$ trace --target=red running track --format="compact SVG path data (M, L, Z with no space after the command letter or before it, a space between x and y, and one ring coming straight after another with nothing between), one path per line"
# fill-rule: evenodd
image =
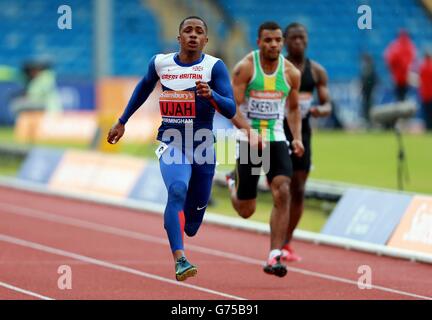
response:
M195 238L185 238L188 258L199 267L198 275L183 282L175 281L173 263L165 233L162 216L150 213L44 195L0 187L0 299L207 299L432 299L432 269L430 265L368 254L339 248L296 241L293 245L303 257L303 261L289 264L288 276L281 278L267 275L261 269L268 252L269 238L265 235L207 224L203 225ZM357 284L359 276L357 272L360 265L369 265L372 271L372 289L360 289ZM62 265L70 266L72 273L72 289L60 290L57 283L60 276L57 269Z

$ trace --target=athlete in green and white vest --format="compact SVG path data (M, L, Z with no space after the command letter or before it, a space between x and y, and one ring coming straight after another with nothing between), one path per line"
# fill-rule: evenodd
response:
M292 164L283 127L285 112L294 137L292 142L293 152L300 157L304 151L301 134L301 116L298 98L300 83L300 72L294 65L282 57L283 38L282 31L278 24L274 22L265 22L258 29L258 44L259 50L251 52L238 63L235 68L232 81L235 101L238 108L235 116L232 120L233 124L239 129L237 145L238 154L235 171L226 178L230 188L232 205L241 217L248 218L253 214L256 208L257 189L260 169L264 169L273 198L274 205L271 212L270 225L270 250L267 262L264 268L264 272L281 277L285 276L287 270L282 261L282 248L285 243L289 219L290 197L290 184L292 173ZM252 148L261 148L268 152L269 157L262 157L257 164L252 154Z
M264 72L260 63L259 50L252 51L253 65L253 76L246 88L244 101L240 106L240 111L251 127L257 131L265 141L285 141L286 139L283 127L286 105L286 99L290 92L291 88L286 79L284 57L279 55L277 68L273 73L269 75ZM243 132L239 131L238 139L243 140L247 140L247 136Z

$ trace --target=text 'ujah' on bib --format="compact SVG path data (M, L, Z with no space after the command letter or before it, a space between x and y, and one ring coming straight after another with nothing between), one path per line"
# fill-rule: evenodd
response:
M195 93L191 91L165 91L161 93L159 100L160 108L161 115L164 122L175 123L191 123L196 116Z

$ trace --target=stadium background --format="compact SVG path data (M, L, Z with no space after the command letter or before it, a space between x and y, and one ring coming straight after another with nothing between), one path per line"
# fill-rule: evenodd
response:
M72 30L60 30L55 22L60 18L57 9L64 2L53 0L37 0L29 2L20 0L12 2L0 1L0 26L3 34L0 46L0 63L3 67L2 79L6 80L26 62L31 59L50 61L53 65L58 77L64 107L68 110L95 109L96 101L94 93L97 80L103 77L138 77L142 75L150 58L157 52L169 52L177 49L176 39L178 24L184 16L194 14L205 17L208 23L210 40L207 49L209 53L222 57L230 68L247 52L255 47L257 26L264 20L274 20L284 27L290 22L299 21L307 26L310 38L308 52L310 57L320 62L328 71L332 96L338 107L337 114L345 126L357 126L359 117L360 95L358 82L361 66L360 61L362 53L368 53L373 57L380 80L375 96L376 104L392 100L392 85L383 57L384 49L397 36L399 29L406 29L410 34L417 48L417 59L421 58L432 41L432 20L427 8L428 1L415 0L349 1L275 1L269 4L261 1L206 1L190 0L174 1L130 0L126 1L114 0L95 1L75 0L68 3L71 7L73 24ZM360 15L356 11L361 4L370 4L372 9L372 30L360 30L356 24ZM0 123L11 123L12 115L3 107ZM5 84L2 84L0 98L4 107L6 101ZM416 97L416 90L412 90L411 94ZM421 118L421 112L416 117Z
M209 28L209 43L205 52L223 58L230 70L240 58L256 46L256 29L264 20L275 20L283 27L294 21L303 23L309 31L308 56L322 64L328 71L330 92L335 108L333 116L312 123L315 128L313 142L313 166L305 213L300 225L301 229L320 232L342 194L353 185L371 188L397 189L397 147L393 132L379 129L366 130L361 108L360 75L362 71L361 56L366 53L373 58L379 79L374 95L374 105L395 101L392 79L384 60L384 50L397 36L401 29L408 31L417 49L417 55L411 71L415 74L425 51L432 49L432 3L427 0L338 1L334 0L282 1L265 2L261 1L135 0L76 0L68 2L72 15L72 28L61 30L57 23L62 13L57 11L64 1L50 0L16 1L12 3L0 0L0 28L3 34L0 43L0 129L1 175L27 177L40 169L39 178L44 175L43 169L22 165L34 146L64 151L71 167L62 167L63 173L55 173L49 182L50 188L89 189L80 181L71 181L83 172L78 165L95 164L94 158L74 152L89 150L132 155L135 160L119 160L122 165L136 167L135 172L129 172L129 176L139 176L143 159L154 160L155 132L160 122L154 94L129 122L126 136L121 144L113 147L105 143L106 133L126 104L135 85L146 69L147 63L155 53L177 51L178 24L187 15L200 15L207 21ZM23 87L22 66L29 61L49 63L55 72L63 113L36 118L34 114L17 116L10 109L10 101ZM409 91L409 97L417 102L417 114L403 122L404 140L408 157L409 178L404 188L414 194L432 194L432 173L430 169L432 136L423 131L423 114L419 104L418 89L414 84ZM227 199L228 190L215 184L210 210L230 216L236 215ZM254 219L266 223L271 206L269 193L262 193ZM123 197L127 194L140 198L141 189L126 181L122 190L98 190L112 197ZM358 11L359 5L370 5L372 12L372 30L359 29L357 22L361 15ZM215 128L231 128L231 123L217 115ZM164 200L160 184L154 191L156 201L162 204ZM147 173L140 177L141 187L149 183ZM222 165L218 167L220 176L233 165ZM112 166L102 173L115 179ZM66 175L70 181L66 187L61 180ZM158 174L157 166L152 165L152 172Z

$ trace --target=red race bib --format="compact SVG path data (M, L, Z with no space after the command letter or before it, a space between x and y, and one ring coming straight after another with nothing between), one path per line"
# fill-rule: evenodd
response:
M191 91L165 91L161 93L159 100L160 110L164 122L173 122L180 123L191 122L193 117L194 119L196 115L195 97L195 93Z

